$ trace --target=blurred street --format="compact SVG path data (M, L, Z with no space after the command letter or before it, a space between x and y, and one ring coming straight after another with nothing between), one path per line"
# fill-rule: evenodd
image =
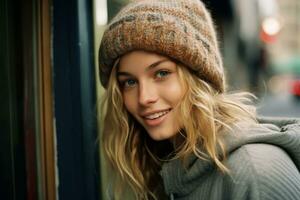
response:
M235 0L230 1L226 0L222 1L208 0L203 0L212 13L217 25L224 57L224 65L226 69L228 77L228 81L233 90L238 89L249 91L258 96L258 101L257 105L259 114L268 116L287 117L300 117L300 23L299 19L300 9L300 1L294 0L287 0L283 1L275 0L247 0L243 1Z
M294 84L297 83L293 81L295 80L294 76L285 74L275 75L270 77L266 82L264 92L259 95L257 106L258 110L257 110L260 115L268 116L287 117L296 117L300 118L300 101L299 94L295 95L293 91L294 91ZM298 84L297 89L298 87L298 91L300 87Z
M260 98L260 102L258 105L258 113L261 115L265 116L286 117L296 117L300 118L300 99L297 99L291 95L287 93L286 94L268 95L264 96Z

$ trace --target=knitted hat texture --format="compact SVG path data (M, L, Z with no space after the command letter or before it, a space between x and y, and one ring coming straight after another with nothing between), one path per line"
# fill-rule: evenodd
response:
M199 0L142 0L132 2L123 8L112 20L108 25L103 35L99 51L100 82L106 89L111 71L117 58L133 50L143 50L153 52L167 56L176 60L188 67L198 76L209 83L220 92L224 92L225 88L224 71L221 57L212 20L203 3Z

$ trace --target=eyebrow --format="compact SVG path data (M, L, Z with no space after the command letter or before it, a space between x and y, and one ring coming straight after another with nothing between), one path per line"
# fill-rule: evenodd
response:
M146 68L146 71L148 71L156 67L162 63L164 62L171 61L168 59L164 59L160 60L156 62L153 63ZM117 71L117 76L132 76L129 72L125 72L119 71L118 73Z

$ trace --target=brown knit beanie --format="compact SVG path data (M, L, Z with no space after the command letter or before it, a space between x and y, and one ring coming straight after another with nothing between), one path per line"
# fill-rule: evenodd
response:
M225 88L224 73L222 61L219 50L215 32L211 17L204 5L200 0L138 0L130 3L126 6L112 19L104 33L99 50L99 56L100 78L102 84L106 89L111 71L117 58L133 50L143 50L158 53L172 58L180 62L191 69L197 76L211 84L214 88L220 92L224 92Z

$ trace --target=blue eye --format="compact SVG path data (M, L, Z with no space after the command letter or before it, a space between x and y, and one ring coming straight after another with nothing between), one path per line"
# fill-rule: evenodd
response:
M162 71L158 71L156 74L156 77L159 78L163 78L170 74L170 72L165 70L160 70Z
M125 80L122 84L125 88L128 87L134 87L136 83L137 82L133 79L127 79L129 80Z

